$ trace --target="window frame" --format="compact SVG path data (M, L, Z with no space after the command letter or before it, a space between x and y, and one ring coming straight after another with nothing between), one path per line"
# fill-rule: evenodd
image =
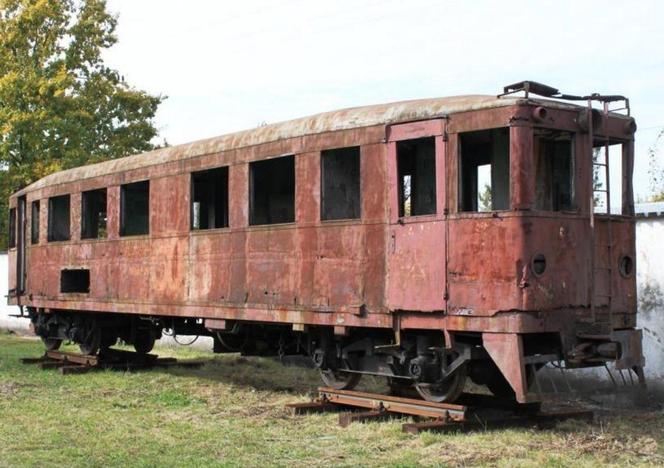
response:
M578 164L577 144L578 132L571 130L537 126L532 126L532 150L533 184L535 191L533 198L533 210L538 212L549 213L570 213L574 214L579 212L579 199L577 174ZM571 151L570 168L571 202L571 207L567 209L561 209L557 210L540 208L538 204L537 191L538 164L539 156L535 151L536 145L536 139L538 139L536 133L537 129L570 134L571 135L570 144Z
M41 207L40 200L33 200L31 203L31 228L30 241L31 245L38 245L40 242L40 234L41 226L40 217Z
M8 215L9 215L8 224L8 248L11 249L16 248L17 242L17 207L10 207Z
M278 156L272 157L248 162L248 215L247 219L248 227L254 227L295 224L297 221L297 166L295 154L285 154ZM287 158L291 159L293 166L293 213L292 220L275 222L261 223L255 222L255 207L256 203L254 194L255 184L253 169L257 166L263 164Z
M223 165L195 171L189 172L190 184L190 189L189 212L190 216L189 231L194 233L225 229L230 228L230 165ZM201 175L222 170L224 170L226 179L225 182L225 198L224 202L225 208L225 216L223 225L218 227L198 228L194 228L194 208L195 198L194 200L195 189L194 182L196 175Z
M363 216L363 189L362 172L363 168L362 157L362 147L359 145L353 145L351 146L338 147L325 149L320 151L319 159L320 171L320 191L319 214L319 220L323 223L346 221L361 220ZM325 171L324 158L332 154L336 151L341 151L344 150L357 150L356 154L358 170L358 215L354 217L324 218L326 198L324 193L325 189Z
M439 161L437 155L437 135L420 135L394 141L396 179L397 213L397 218L402 222L406 222L411 219L418 219L437 216L441 209L439 206L439 180L440 171L438 167ZM399 165L399 146L410 142L423 141L430 140L433 145L433 152L432 156L433 162L433 187L434 191L433 204L433 211L428 213L412 214L413 178L413 174L411 174L410 192L411 204L411 214L405 215L405 198Z
M71 194L64 194L62 195L58 195L52 196L48 198L48 211L47 234L47 243L60 242L64 242L71 241ZM54 211L54 204L56 199L63 199L66 198L68 202L67 205L67 237L63 239L55 239L53 229L54 231L54 226L53 222L54 216L53 209Z
M80 224L80 236L81 240L87 240L104 239L108 238L108 187L102 187L100 188L88 190L81 192L81 201ZM104 192L104 197L106 201L105 207L106 223L106 235L102 236L99 233L99 226L97 225L97 236L89 236L85 233L87 208L86 203L86 195L90 195L99 192Z
M467 129L456 133L456 192L456 213L463 215L490 215L494 213L504 213L514 211L513 198L512 160L514 155L512 153L512 139L513 137L510 126L495 126L495 127ZM488 132L496 131L504 129L507 133L507 166L508 170L507 177L507 208L501 209L493 209L481 211L479 205L474 210L468 209L464 209L464 164L463 160L464 156L464 151L463 136L471 133ZM474 196L479 197L480 189L478 180L477 192ZM476 164L475 167L476 170L484 165ZM493 167L493 161L487 164ZM491 187L493 193L493 183ZM534 154L529 157L533 158Z
M120 211L118 231L119 238L126 237L149 236L151 227L150 222L151 212L150 208L151 194L151 188L150 179L144 179L125 183L120 185ZM126 196L125 191L128 186L129 186L147 183L147 232L126 234L126 215L125 211L126 205Z

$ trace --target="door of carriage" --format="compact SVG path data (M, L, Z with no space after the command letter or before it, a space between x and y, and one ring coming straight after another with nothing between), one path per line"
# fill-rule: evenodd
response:
M438 312L446 310L447 209L446 182L446 141L445 134L446 120L442 118L389 126L387 130L388 160L389 233L387 263L387 302L391 310Z
M20 196L17 201L17 231L16 270L16 295L22 295L25 291L27 271L26 270L26 248L27 204L25 196Z

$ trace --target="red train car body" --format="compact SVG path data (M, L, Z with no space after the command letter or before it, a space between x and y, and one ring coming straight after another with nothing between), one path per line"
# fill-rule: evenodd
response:
M34 183L11 196L10 303L24 307L47 347L57 347L63 339L74 340L88 353L113 345L119 337L145 352L165 330L214 336L216 351L240 351L250 354L309 353L329 386L351 388L362 374L385 375L396 389L413 385L425 399L453 401L467 378L525 402L537 397L528 391L536 370L549 361L562 361L569 367L595 366L611 361L642 376L641 334L636 328L635 243L631 183L634 119L609 109L618 97L589 96L589 106L532 97L532 92L560 98L556 90L527 81L505 91L525 90L526 96L468 96L412 101L336 111L56 173ZM619 150L621 205L597 214L597 206L610 205L609 180L598 184L598 174L610 174L601 161ZM591 108L594 100L604 105L603 112Z

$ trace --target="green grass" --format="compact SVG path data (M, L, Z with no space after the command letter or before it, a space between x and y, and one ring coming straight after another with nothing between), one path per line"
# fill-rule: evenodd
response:
M283 404L308 400L320 381L312 370L283 366L269 359L213 355L190 350L159 349L159 353L185 358L204 358L210 361L200 369L173 368L132 373L104 371L62 377L58 372L19 363L20 357L39 356L42 350L40 341L0 333L0 466L330 466L488 465L493 466L531 466L660 465L664 463L664 417L661 413L625 412L604 416L596 425L568 421L551 430L517 429L444 435L429 433L413 436L401 433L402 420L352 425L345 429L337 427L337 414L291 416ZM383 384L368 378L364 388L377 389Z

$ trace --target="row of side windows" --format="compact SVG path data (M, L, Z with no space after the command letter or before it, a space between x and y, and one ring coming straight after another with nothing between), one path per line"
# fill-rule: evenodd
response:
M459 171L459 211L488 211L509 209L510 200L509 187L510 174L509 129L502 128L460 134ZM295 157L290 155L249 163L249 226L295 222ZM399 217L436 214L436 178L435 141L432 137L397 142L397 164ZM361 219L360 146L324 150L320 154L320 220ZM550 132L545 135L540 133L535 134L538 151L536 208L557 211L574 208L572 135L564 132ZM229 227L229 168L225 166L191 173L190 229L195 231ZM149 180L121 185L120 210L120 236L129 236L149 234ZM107 188L82 192L81 203L81 239L105 238L107 234ZM48 242L70 240L70 194L48 198ZM31 243L39 243L39 200L32 203ZM10 214L10 246L15 245L15 209Z
M249 163L249 225L260 225L295 222L295 157L291 155ZM321 216L321 220L356 219L361 217L360 162L360 147L350 147L321 151ZM229 227L229 168L226 166L192 173L191 184L190 228L196 231ZM149 205L150 187L149 180L121 185L120 210L120 237L149 234ZM81 239L105 238L107 234L107 188L81 192ZM66 194L48 198L48 215L47 242L67 241L71 239L71 196ZM39 226L40 200L32 201L31 220L31 244L39 244Z
M121 185L120 236L142 235L149 233L149 180ZM81 197L81 239L107 238L107 189L103 188L82 192ZM67 241L71 239L70 225L71 215L71 198L68 194L48 198L48 215L47 242ZM31 244L39 244L40 219L40 200L34 200L31 207Z

